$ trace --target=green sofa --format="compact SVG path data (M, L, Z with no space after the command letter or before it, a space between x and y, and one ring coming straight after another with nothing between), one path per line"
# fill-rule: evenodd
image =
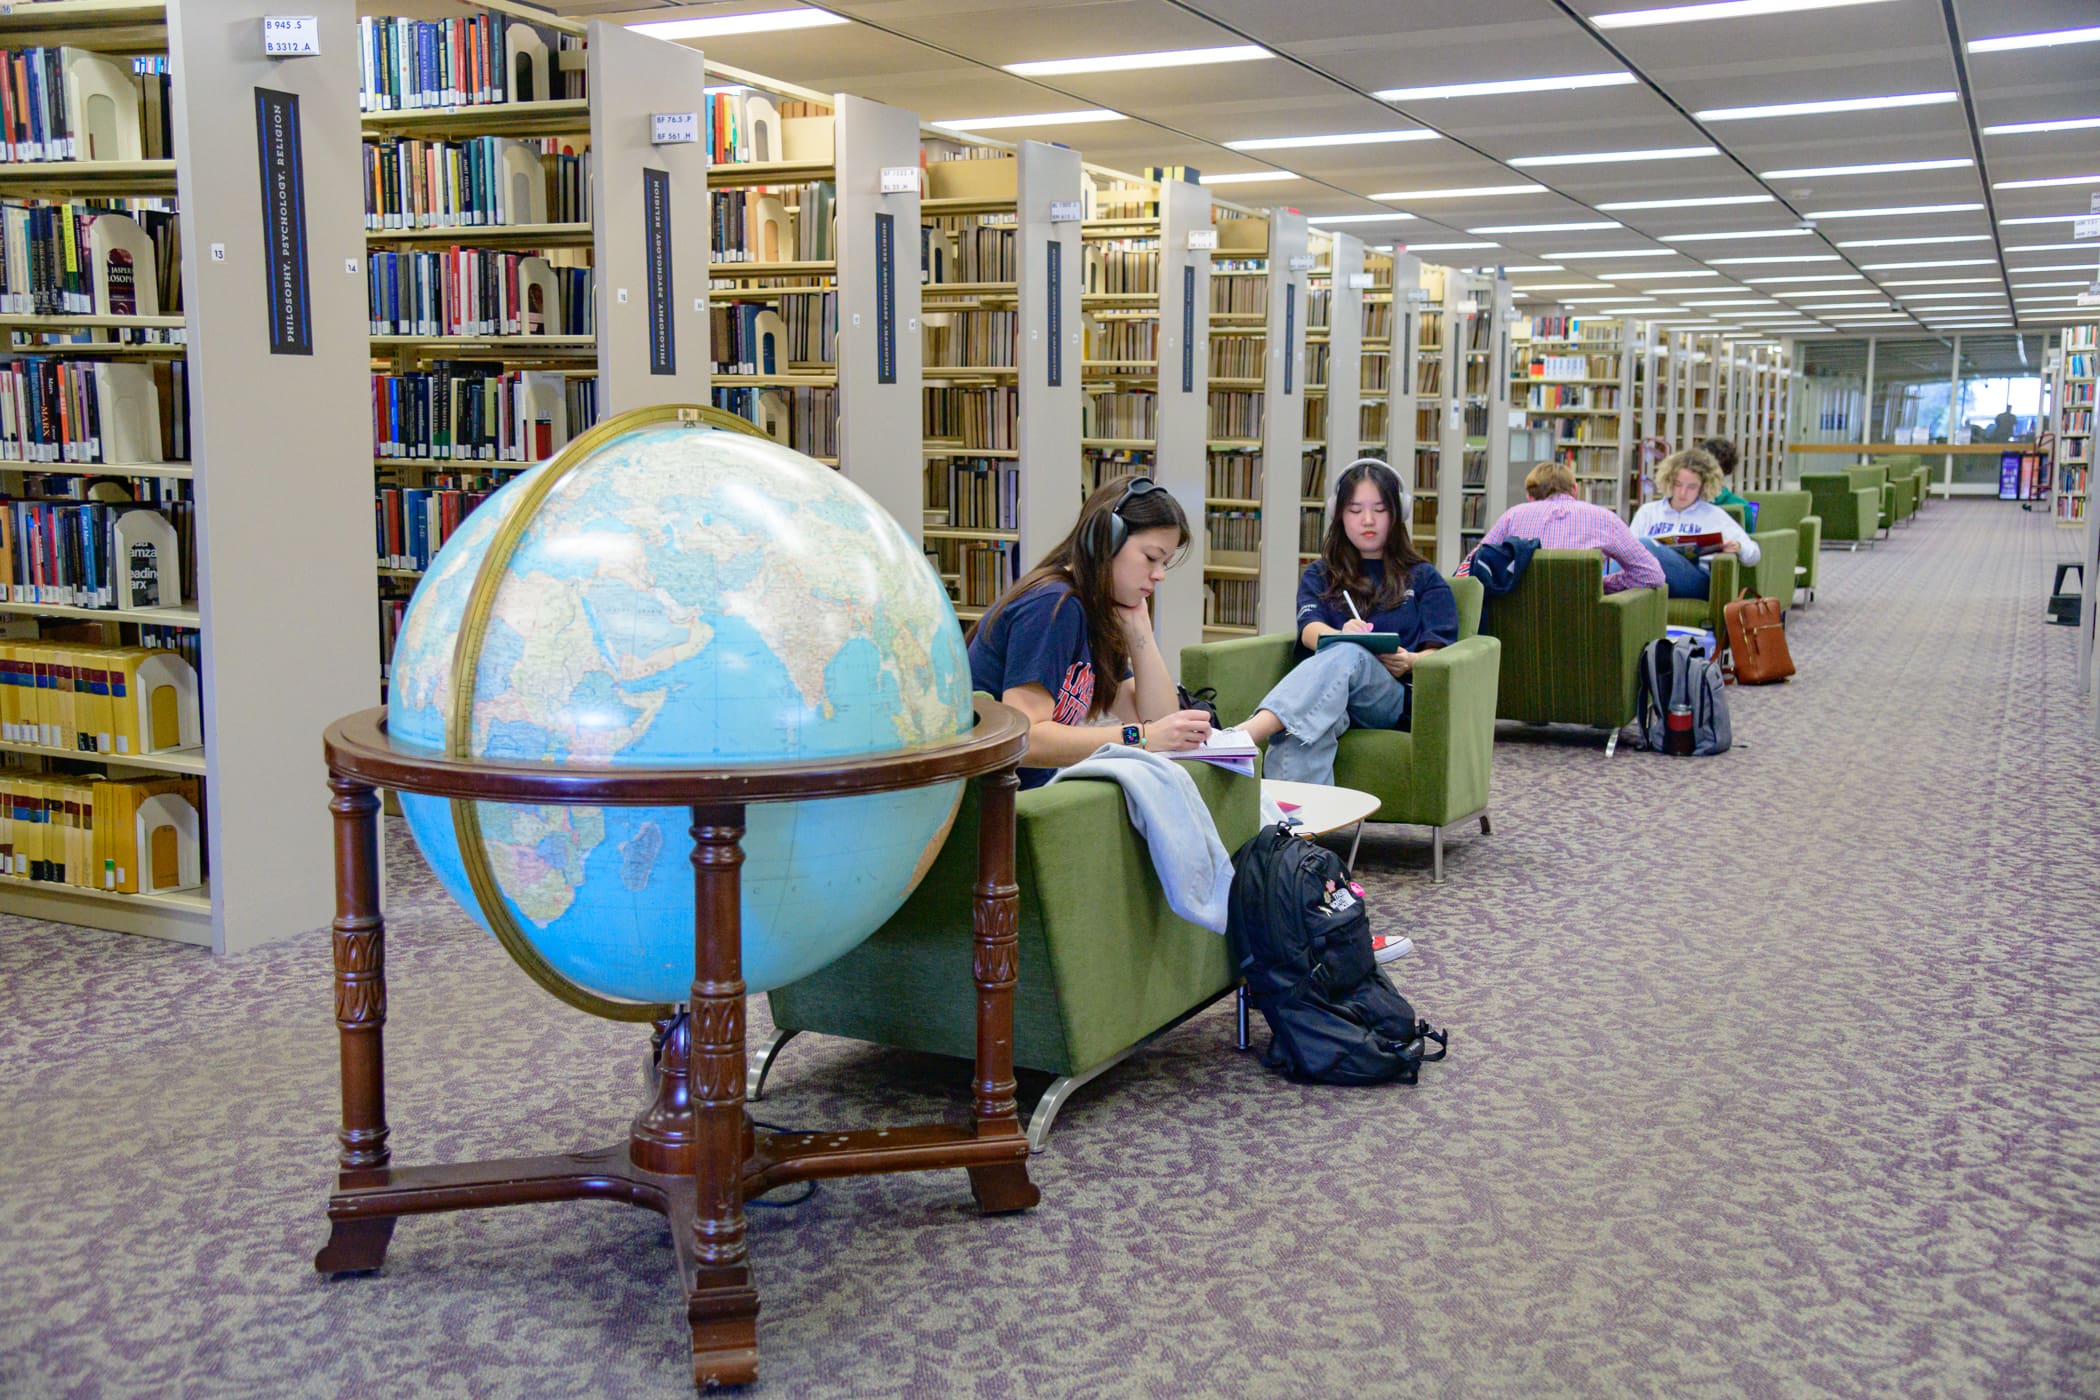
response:
M1848 469L1822 473L1803 473L1799 480L1800 488L1811 495L1815 514L1822 522L1821 542L1831 545L1843 545L1855 551L1862 544L1872 544L1877 537L1881 513L1881 486L1859 483Z
M1777 598L1785 606L1792 602L1800 537L1791 529L1774 528L1757 530L1751 537L1761 546L1759 564L1745 569L1737 555L1717 554L1710 559L1708 599L1669 598L1666 607L1667 622L1672 625L1708 628L1725 641L1724 608L1746 588L1755 596ZM1740 506L1723 506L1741 524L1744 513Z
M1766 529L1792 529L1797 535L1797 552L1794 582L1797 589L1806 589L1809 601L1813 601L1817 583L1822 521L1814 512L1814 497L1805 490L1747 491L1744 496L1759 506L1758 524Z
M1059 1076L1034 1109L1028 1136L1038 1149L1070 1091L1124 1059L1151 1037L1211 1003L1236 985L1224 938L1187 922L1169 909L1146 846L1130 825L1120 786L1105 780L1073 780L1023 792L1016 799L1019 962L1021 973L1015 1000L1015 1064ZM861 946L813 975L767 994L776 1033L750 1069L750 1097L758 1098L781 1047L798 1032L811 1031L966 1059L974 1056L976 996L972 975L972 895L977 860L975 784L925 879L901 909ZM1236 850L1260 827L1259 782L1209 764L1187 764L1228 851Z
M1890 484L1899 490L1896 514L1899 519L1907 519L1916 515L1921 509L1929 492L1931 470L1918 454L1891 454L1871 458L1869 464L1883 468Z
M1880 533L1885 535L1891 531L1896 519L1895 489L1891 484L1887 467L1870 462L1866 464L1849 466L1843 469L1856 487L1871 489L1877 493L1880 504L1878 525Z
M1432 879L1442 882L1444 836L1449 829L1477 819L1484 834L1489 830L1488 801L1502 644L1494 638L1478 635L1483 593L1478 580L1467 577L1451 580L1460 612L1459 640L1453 645L1421 656L1414 670L1413 708L1410 731L1352 729L1341 738L1334 777L1336 785L1373 794L1381 803L1373 821L1432 827ZM1231 722L1249 715L1294 665L1295 637L1281 634L1183 648L1180 683L1193 689L1214 688L1221 715Z
M1595 550L1539 550L1511 592L1487 602L1479 630L1503 644L1496 710L1498 718L1533 723L1571 723L1607 729L1606 756L1615 752L1621 728L1633 718L1638 658L1645 644L1665 634L1667 599L1662 589L1631 589L1603 594L1603 555Z

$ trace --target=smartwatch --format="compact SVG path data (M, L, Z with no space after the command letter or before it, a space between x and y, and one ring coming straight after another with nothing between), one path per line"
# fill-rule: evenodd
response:
M1122 738L1124 746L1145 747L1145 739L1142 724L1125 724L1122 729Z

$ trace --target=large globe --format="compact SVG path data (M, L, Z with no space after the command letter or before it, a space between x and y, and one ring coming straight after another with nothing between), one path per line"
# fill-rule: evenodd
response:
M590 767L762 763L846 758L955 739L971 726L969 673L961 632L936 574L893 519L840 474L779 444L660 409L618 417L496 492L440 550L410 603L394 653L388 728L397 747L447 751L455 659L463 626L477 644L466 751L474 756ZM449 800L403 795L408 826L442 884L546 984L604 1015L688 999L694 972L694 898L687 810L475 804L463 817ZM931 864L959 807L959 782L901 792L748 807L742 887L744 979L754 992L790 983L850 951L895 912ZM479 608L469 601L484 570L492 573Z

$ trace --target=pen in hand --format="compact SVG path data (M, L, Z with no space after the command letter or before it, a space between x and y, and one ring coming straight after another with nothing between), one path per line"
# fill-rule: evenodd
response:
M1371 630L1370 626L1364 619L1354 603L1353 598L1348 592L1344 590L1344 599L1351 613L1357 628L1367 632ZM1344 631L1351 630L1345 626Z

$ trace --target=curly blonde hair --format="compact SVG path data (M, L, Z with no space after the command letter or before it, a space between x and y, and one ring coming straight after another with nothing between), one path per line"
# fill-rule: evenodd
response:
M1657 468L1656 481L1663 495L1667 496L1679 472L1687 470L1695 472L1700 478L1700 495L1702 500L1712 501L1723 491L1725 484L1719 464L1713 455L1699 448L1692 448L1676 452L1665 458Z

